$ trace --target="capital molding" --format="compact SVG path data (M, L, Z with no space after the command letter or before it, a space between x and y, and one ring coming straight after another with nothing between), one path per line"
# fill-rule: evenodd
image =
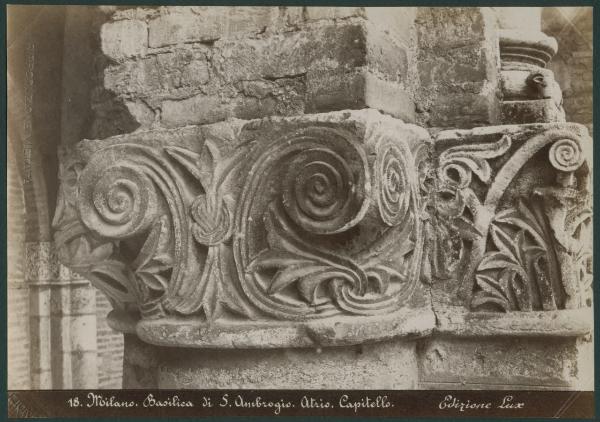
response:
M415 338L433 333L437 300L469 314L551 312L591 307L591 141L584 126L562 123L497 126L441 132L432 137L426 130L371 110L360 110L246 121L234 119L210 125L138 132L102 140L86 140L62 152L60 193L54 223L59 260L107 294L115 309L109 319L111 326L154 344L187 347L298 347L354 344L396 337ZM250 341L242 338L250 331L255 333Z

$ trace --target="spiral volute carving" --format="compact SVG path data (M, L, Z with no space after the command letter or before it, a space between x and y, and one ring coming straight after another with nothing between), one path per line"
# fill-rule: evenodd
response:
M294 221L304 229L310 232L322 234L336 233L348 227L356 218L365 196L364 187L364 175L353 173L348 163L334 151L322 148L313 148L298 153L289 164L289 169L285 178L283 194L283 202L287 212Z
M576 170L584 163L584 155L580 144L576 140L566 138L565 139L561 139L553 143L549 152L549 159L552 165L558 170L567 172Z
M96 160L89 163L82 173L80 181L79 210L83 223L91 230L101 236L118 239L126 238L136 234L148 228L156 213L157 201L155 189L148 175L140 168L129 162L117 162L106 166L106 160Z
M379 206L379 210L381 217L385 223L391 226L397 225L404 220L408 213L410 201L410 188L406 171L407 166L403 159L401 151L393 145L389 145L379 154L376 166L376 170L379 182L377 196Z

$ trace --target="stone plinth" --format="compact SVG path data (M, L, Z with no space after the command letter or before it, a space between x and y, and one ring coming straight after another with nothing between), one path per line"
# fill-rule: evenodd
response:
M416 341L389 342L343 347L325 348L321 350L300 348L262 350L258 353L237 349L221 351L159 348L131 339L139 344L133 346L128 340L125 347L124 388L197 389L292 389L413 389L417 387L418 377L418 367L416 355ZM142 352L156 358L147 367L145 359L139 357ZM144 349L130 352L132 347Z

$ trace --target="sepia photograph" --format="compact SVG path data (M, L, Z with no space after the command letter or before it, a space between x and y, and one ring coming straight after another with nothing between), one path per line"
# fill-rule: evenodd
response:
M7 111L6 178L7 228L7 380L9 417L349 416L372 417L594 417L593 190L593 7L410 7L102 5L10 5L6 6Z

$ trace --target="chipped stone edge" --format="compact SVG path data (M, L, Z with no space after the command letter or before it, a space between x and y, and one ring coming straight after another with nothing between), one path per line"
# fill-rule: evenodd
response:
M437 323L433 334L449 335L456 337L495 337L499 336L510 337L582 337L590 335L593 331L593 308L586 308L567 310L499 313L485 312L469 312L466 308L449 306L435 309Z
M552 129L563 129L573 131L575 135L585 138L590 138L589 133L585 125L571 122L552 122L550 123L531 123L485 126L468 129L447 129L439 131L433 137L433 143L437 146L444 146L449 142L454 142L458 140L468 143L473 143L480 142L479 137L501 134L502 135L513 135L528 132L530 135ZM590 144L592 139L589 139Z
M303 322L275 322L271 321L239 322L216 322L211 325L199 320L173 318L150 320L135 320L131 315L121 311L112 311L108 316L108 323L111 328L122 332L136 334L142 341L159 346L220 349L246 348L251 349L264 348L316 348L338 346L344 346L389 340L398 338L413 340L431 335L435 326L436 319L432 309L404 309L391 314L349 318L341 316L327 319Z

